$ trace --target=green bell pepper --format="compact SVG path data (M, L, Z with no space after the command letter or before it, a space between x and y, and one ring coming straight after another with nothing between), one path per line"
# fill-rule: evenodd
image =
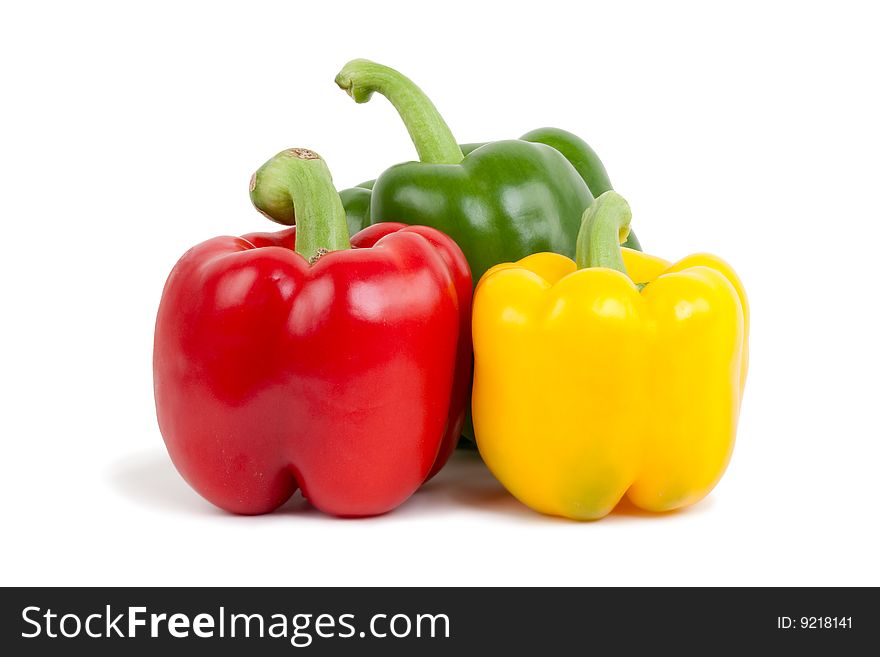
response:
M575 135L559 129L544 128L530 132L520 139L460 146L430 99L410 80L391 68L365 60L352 60L336 76L336 83L358 103L367 102L375 91L386 97L395 107L408 130L421 161L396 164L381 174L370 191L368 183L341 192L351 232L381 221L396 221L433 226L454 238L468 258L475 284L486 270L500 262L512 262L535 252L552 251L572 257L583 211L600 194L611 188L605 168L593 150ZM626 245L639 249L634 234Z
M370 225L370 210L372 194L372 190L375 180L370 180L351 188L338 192L345 209L349 232L351 236Z

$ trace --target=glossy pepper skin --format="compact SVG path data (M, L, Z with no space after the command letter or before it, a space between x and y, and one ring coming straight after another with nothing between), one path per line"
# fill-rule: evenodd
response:
M356 198L361 205L351 206L350 223L357 228L357 217L373 222L404 219L437 228L454 238L466 255L475 281L491 266L536 252L552 251L572 256L582 214L594 197L584 178L608 184L603 166L587 144L566 132L546 128L519 139L460 147L434 105L413 82L393 69L363 59L347 63L335 80L357 103L367 102L375 91L385 96L396 107L416 147L420 161L397 164L382 173L373 185L368 217L362 213L367 192L346 189L346 198L350 203Z
M473 326L475 357L473 416L478 448L488 467L513 495L538 512L580 520L601 518L610 512L624 495L641 509L660 512L691 505L706 496L722 476L732 451L747 368L748 305L742 285L730 266L711 255L692 255L673 265L650 255L618 247L618 240L627 234L630 214L624 199L609 191L587 210L578 245L578 263L558 254L543 253L493 268L480 281L475 292Z
M174 267L165 286L157 318L154 354L155 397L160 428L173 463L193 488L215 505L238 514L262 514L281 506L299 487L314 507L337 516L362 516L384 513L404 502L448 457L460 432L470 373L470 337L468 327L472 285L464 256L450 238L431 228L397 224L372 226L349 241L343 210L322 160L309 150L293 148L278 155L255 174L252 192L257 202L290 203L299 226L279 233L213 238L189 250Z
M341 190L339 194L343 205L350 234L353 235L371 225L370 216L370 210L372 195L372 190L375 180L369 180L354 187Z
M556 149L569 161L587 185L594 198L613 188L604 165L595 152L584 140L569 132L558 128L547 127L534 130L522 136L520 140L535 143L543 143ZM355 233L370 225L372 190L375 180L371 180L340 192L351 234ZM641 251L640 243L632 230L623 246ZM485 143L468 143L459 145L464 156L485 145Z

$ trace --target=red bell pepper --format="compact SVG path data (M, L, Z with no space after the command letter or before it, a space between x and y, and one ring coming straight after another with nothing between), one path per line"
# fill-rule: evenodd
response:
M174 267L165 286L158 313L154 349L154 388L159 425L174 465L194 489L218 507L240 514L261 514L279 507L299 488L316 508L338 516L378 515L397 507L445 463L456 444L463 420L471 369L470 312L472 283L467 263L459 247L441 232L427 227L386 224L372 225L349 240L344 211L324 161L312 151L291 148L266 163L252 179L252 197L259 209L265 203L289 204L292 228L279 233L213 238L189 250Z

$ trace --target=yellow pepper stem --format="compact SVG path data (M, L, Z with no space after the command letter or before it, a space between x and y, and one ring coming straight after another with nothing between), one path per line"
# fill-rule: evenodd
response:
M597 267L609 268L627 274L619 246L626 240L629 233L632 214L628 202L617 192L610 190L600 195L583 213L582 222L577 239L576 250L576 262L578 269Z

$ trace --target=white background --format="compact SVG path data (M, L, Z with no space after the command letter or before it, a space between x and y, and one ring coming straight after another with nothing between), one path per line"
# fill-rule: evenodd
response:
M0 17L0 54L3 64L0 134L0 217L3 227L0 403L2 407L1 584L217 585L432 584L651 584L878 585L878 367L878 156L880 152L877 18L869 3L737 2L722 10L705 3L446 2L185 3L6 3ZM736 450L725 478L707 500L688 511L657 517L626 512L586 525L538 516L510 498L472 456L463 455L400 509L382 518L346 521L324 517L297 499L275 515L239 518L217 511L188 488L170 464L156 424L150 376L153 323L164 279L185 249L209 236L275 229L250 207L246 186L251 172L278 150L298 145L323 153L340 188L374 177L386 165L416 157L398 117L382 97L358 107L332 83L338 68L355 56L375 59L408 73L431 95L461 142L509 138L547 124L582 135L602 156L616 188L631 201L640 238L648 251L673 259L695 251L714 251L734 264L746 285L753 311L752 360Z

